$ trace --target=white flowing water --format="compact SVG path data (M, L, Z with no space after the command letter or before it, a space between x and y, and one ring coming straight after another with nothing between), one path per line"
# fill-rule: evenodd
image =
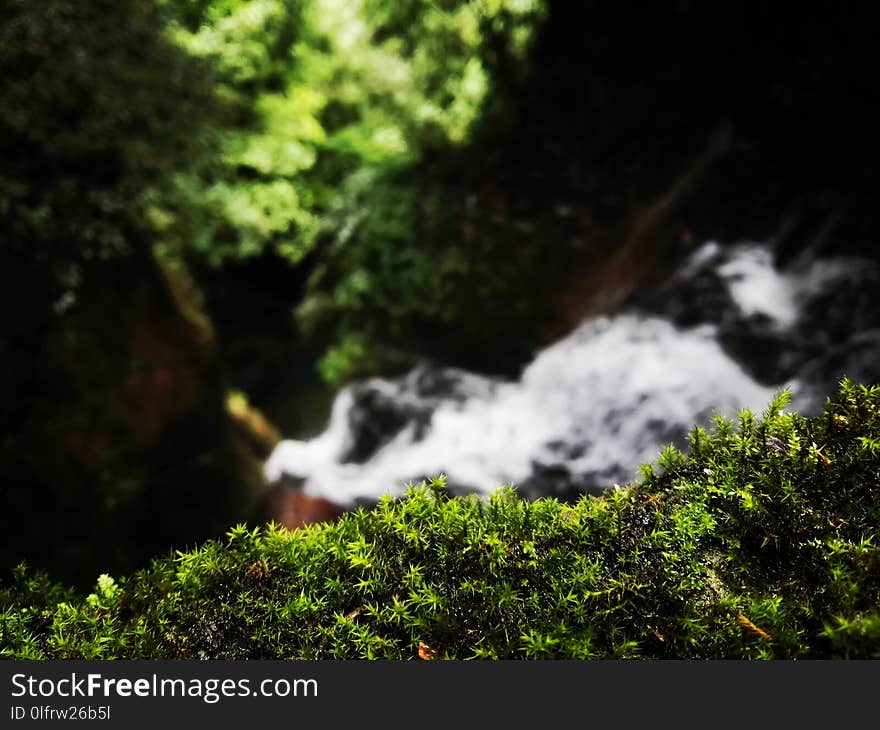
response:
M327 429L311 441L282 441L265 464L270 481L286 475L301 479L304 491L346 504L384 494L401 495L408 483L443 473L454 485L485 494L504 484L523 484L542 468L563 469L572 483L604 488L636 479L639 464L653 462L666 443L679 443L693 425L709 426L716 412L732 419L744 407L760 413L782 388L792 388L796 398L802 386L796 381L759 385L718 345L716 325L707 324L683 330L659 317L630 312L588 320L566 337L538 353L514 383L449 369L442 372L455 387L448 397L428 396L418 387L424 368L396 380L375 379L365 384L392 402L422 410L423 420L413 419L361 463L345 462L354 438L350 413L355 404L354 386L343 389L336 399ZM848 270L840 263L815 262L782 272L775 270L770 252L764 245L746 244L723 251L710 242L697 251L682 270L683 277L710 266L727 284L733 301L743 315L766 315L779 330L794 326L804 302Z
M723 262L718 265L717 271L727 283L731 294L741 312L747 316L759 314L768 317L780 328L790 328L797 323L803 306L809 299L821 293L829 286L850 276L858 265L857 261L849 258L818 260L803 256L784 272L774 268L772 251L768 247L758 244L748 244L735 247ZM720 246L711 241L696 253L697 257L721 256Z

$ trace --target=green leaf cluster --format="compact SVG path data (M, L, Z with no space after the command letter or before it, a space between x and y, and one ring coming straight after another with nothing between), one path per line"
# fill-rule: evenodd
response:
M211 0L189 5L171 26L173 40L190 54L208 62L214 74L217 95L231 103L238 113L219 128L221 151L219 158L201 169L182 171L178 180L181 198L205 209L178 238L178 245L195 247L200 254L216 265L229 258L247 258L269 247L296 264L316 243L316 235L328 225L328 215L341 201L339 194L349 176L371 174L418 160L426 145L462 142L480 111L489 78L479 55L482 23L524 3L497 2L489 6L457 1L438 3L421 0L399 3L382 0ZM536 3L527 3L515 13L525 16Z

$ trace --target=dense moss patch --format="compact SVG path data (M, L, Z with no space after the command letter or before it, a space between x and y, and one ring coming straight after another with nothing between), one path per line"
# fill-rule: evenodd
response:
M83 599L22 567L0 591L0 656L25 658L305 658L879 658L880 648L880 389L844 382L821 416L809 419L785 411L787 394L780 395L759 419L744 410L735 424L718 417L712 433L695 428L687 455L668 447L655 467L645 466L642 482L567 506L550 498L529 502L507 487L489 497L449 497L440 479L412 490L402 499L384 498L375 509L348 514L337 523L297 529L234 527L225 539L154 561L150 568L118 581L102 575L94 593Z

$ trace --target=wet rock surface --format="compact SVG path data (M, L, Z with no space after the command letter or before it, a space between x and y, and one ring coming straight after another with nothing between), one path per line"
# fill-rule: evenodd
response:
M800 256L782 255L777 247L748 243L724 247L710 242L694 253L681 272L662 287L632 299L630 307L663 316L682 329L707 324L716 327L718 340L725 351L758 382L770 385L796 380L815 389L832 392L843 373L867 382L877 381L880 371L872 356L872 330L880 324L880 260L850 253L841 254L801 252ZM735 291L745 285L738 302Z

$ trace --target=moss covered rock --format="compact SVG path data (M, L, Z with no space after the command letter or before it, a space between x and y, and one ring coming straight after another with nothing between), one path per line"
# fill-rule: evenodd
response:
M338 523L290 531L275 526L231 529L227 539L155 560L150 568L118 581L102 575L93 594L80 597L21 567L0 594L0 656L52 658L644 658L879 658L880 644L880 387L856 386L846 380L820 417L807 419L785 411L785 393L770 404L761 420L744 410L735 424L718 418L713 432L694 429L688 456L669 447L639 483L567 506L549 498L530 502L505 487L489 498L448 496L441 480L411 490L404 499L383 498L376 508L347 514Z

